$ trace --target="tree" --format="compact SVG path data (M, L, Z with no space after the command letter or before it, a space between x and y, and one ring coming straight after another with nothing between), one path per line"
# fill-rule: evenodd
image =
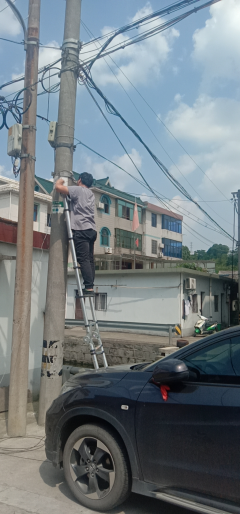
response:
M219 244L215 244L211 247L210 247L206 253L207 257L207 259L211 260L212 259L221 259L222 256L225 255L227 256L229 253L229 247L226 245Z
M189 248L186 246L182 246L182 259L185 260L190 260L191 258L191 256Z

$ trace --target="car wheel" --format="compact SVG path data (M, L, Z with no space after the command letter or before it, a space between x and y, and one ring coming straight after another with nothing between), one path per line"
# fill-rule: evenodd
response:
M67 441L64 449L63 462L64 473L67 482L72 492L78 501L87 508L102 511L109 510L124 502L130 493L131 489L131 474L127 456L124 447L115 435L101 426L91 424L87 424L79 427L71 434Z

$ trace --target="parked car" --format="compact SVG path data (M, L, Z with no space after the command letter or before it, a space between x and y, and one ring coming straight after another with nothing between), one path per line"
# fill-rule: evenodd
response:
M76 375L64 384L61 395L55 400L46 415L46 455L54 464L63 467L66 480L73 494L82 505L100 511L105 511L118 505L126 499L131 491L185 507L197 512L239 514L240 508L240 327L235 327L210 336L194 343L159 361L149 364L129 365L89 371Z

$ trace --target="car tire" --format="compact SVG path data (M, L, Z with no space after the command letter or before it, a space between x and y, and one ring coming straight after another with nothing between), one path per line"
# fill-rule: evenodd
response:
M74 496L81 504L90 509L101 511L109 510L119 505L125 501L131 492L131 472L127 454L123 445L116 435L112 431L95 424L87 424L79 427L71 433L67 441L64 449L63 460L63 467L66 480Z

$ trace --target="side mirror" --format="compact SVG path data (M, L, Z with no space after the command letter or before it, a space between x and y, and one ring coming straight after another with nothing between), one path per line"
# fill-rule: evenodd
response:
M163 384L169 384L184 381L189 379L189 371L185 363L180 360L176 359L167 359L169 360L164 360L158 364L158 365L154 370L152 376L152 381Z

